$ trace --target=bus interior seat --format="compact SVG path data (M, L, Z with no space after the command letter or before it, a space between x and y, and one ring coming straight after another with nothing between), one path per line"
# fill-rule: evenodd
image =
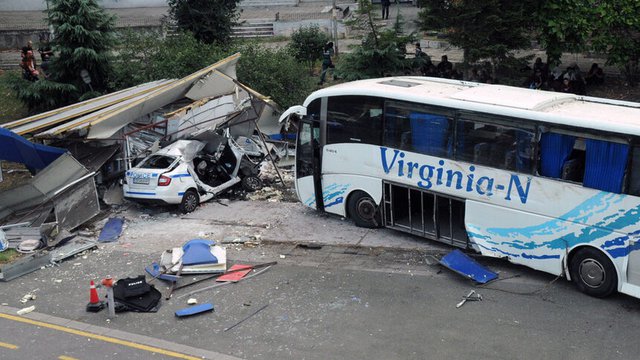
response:
M486 163L489 157L491 147L489 143L482 142L484 143L479 143L474 146L474 154L473 159L475 163Z
M562 179L565 180L580 182L582 181L584 170L584 166L582 162L578 159L574 158L568 160L563 164L561 176Z

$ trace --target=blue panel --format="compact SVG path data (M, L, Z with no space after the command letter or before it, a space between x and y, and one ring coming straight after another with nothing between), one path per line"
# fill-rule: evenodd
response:
M583 186L611 192L618 193L622 192L622 185L630 147L626 144L614 143L600 140L586 139L586 149L585 170L583 182Z
M209 303L206 303L197 305L175 311L175 315L178 317L182 317L194 315L214 310L214 308L213 304Z
M150 265L152 266L145 267L145 271L154 278L157 278L162 280L174 282L178 281L181 277L180 276L167 274L160 271L160 267L158 263L154 262Z
M461 275L467 278L473 279L475 281L483 284L498 278L498 274L490 270L481 265L466 255L461 250L455 249L440 260L440 264Z
M541 163L541 175L557 178L561 178L562 172L562 168L568 157L573 149L576 137L554 133L543 133L540 141Z
M445 156L449 151L448 145L449 135L449 121L445 116L417 113L411 113L409 116L411 124L411 130L413 150L424 154L438 156Z
M117 240L121 233L123 227L124 219L120 218L110 218L104 226L98 238L98 242L112 242Z
M23 164L32 169L43 169L60 156L66 152L66 150L49 146L39 144L35 144L30 142L24 138L4 128L0 128L0 160L4 160Z
M194 239L188 241L183 247L184 253L182 257L182 264L186 266L189 265L210 264L214 264L218 263L218 259L211 253L211 246L215 244L215 241L211 240L203 239Z

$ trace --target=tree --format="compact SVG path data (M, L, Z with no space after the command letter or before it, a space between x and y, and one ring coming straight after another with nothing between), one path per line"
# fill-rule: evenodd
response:
M607 64L612 65L618 65L622 70L628 84L634 86L638 83L640 72L640 16L640 3L634 0L619 0L614 2L603 1L599 1L594 9L597 21L595 30L592 35L592 40L594 49L607 54Z
M118 49L114 64L114 70L111 79L113 89L120 89L160 79L181 78L216 62L229 55L230 51L218 46L205 44L199 41L190 32L180 33L174 36L163 38L156 32L125 31L122 35L121 45Z
M51 0L48 15L48 20L53 29L55 37L52 43L55 55L51 61L49 77L32 83L21 82L14 86L20 99L32 110L43 110L58 107L81 100L96 96L107 89L107 80L110 72L109 51L115 43L113 32L115 17L107 13L97 4L96 0ZM85 82L90 79L89 85Z
M530 47L530 41L528 35L530 20L530 2L524 1L498 0L423 0L422 3L425 7L419 12L419 25L422 30L447 30L446 34L450 43L455 46L463 49L464 59L464 64L473 63L489 57L495 66L515 56L513 51Z
M414 34L404 35L402 29L402 17L398 14L393 29L386 29L378 22L380 18L370 0L358 0L358 7L353 18L345 24L357 32L361 33L362 39L361 45L354 48L351 53L344 54L337 66L336 72L346 80L354 80L368 78L381 77L389 75L402 74L410 68L410 62L405 58L406 44L413 42L415 38Z
M322 32L318 26L309 26L307 27L302 27L292 33L288 47L295 58L306 63L309 68L310 75L313 72L314 64L322 58L323 47L328 43L330 38L326 33Z
M578 52L584 49L595 24L594 19L594 0L560 0L554 1L538 0L532 13L532 20L531 24L537 39L546 52L548 65L558 65L563 52Z
M172 19L176 21L179 28L186 31L193 33L196 39L207 44L227 44L231 41L232 27L236 25L236 21L239 17L237 10L238 4L241 0L169 0L170 12Z
M241 46L238 50L242 55L239 61L237 71L238 80L242 83L263 94L270 97L285 109L293 105L302 103L308 94L314 90L314 84L316 80L309 76L305 65L292 56L287 49L268 49L250 43Z

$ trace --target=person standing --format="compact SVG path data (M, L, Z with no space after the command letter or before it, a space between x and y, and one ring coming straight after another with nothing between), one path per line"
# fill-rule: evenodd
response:
M382 12L382 19L388 19L389 17L390 0L381 0Z
M331 69L336 68L332 61L332 59L334 52L334 46L333 42L330 42L325 45L323 49L322 60L322 70L319 84L322 85L325 81L326 77L326 73Z

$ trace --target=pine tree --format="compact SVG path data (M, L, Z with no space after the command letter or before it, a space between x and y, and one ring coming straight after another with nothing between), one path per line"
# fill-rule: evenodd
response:
M353 48L353 52L344 54L341 60L338 64L336 73L345 80L353 80L402 74L409 70L411 63L405 56L407 44L415 41L415 34L403 35L403 18L398 14L392 28L385 28L384 24L380 23L379 9L368 0L358 0L358 8L353 17L345 23L356 33L361 35L362 39L361 45Z
M185 31L192 32L197 39L207 44L226 44L230 42L232 31L232 27L236 25L236 21L239 17L237 10L238 4L241 0L169 0L170 12L172 18L176 21L179 28Z
M96 0L50 0L50 7L48 13L48 21L53 28L54 36L52 43L54 52L48 72L47 79L42 73L39 81L31 83L25 81L14 85L18 96L31 110L45 110L58 107L81 100L93 97L106 90L110 67L109 62L110 50L115 43L115 37L113 31L115 20L115 16L108 14L98 5ZM87 85L86 80L91 80Z
M464 52L464 64L472 63L482 59L490 58L495 66L513 57L513 51L530 47L530 41L528 35L531 23L532 2L523 2L507 0L422 0L423 9L419 14L419 22L421 30L447 30L448 40L452 45L462 48Z

